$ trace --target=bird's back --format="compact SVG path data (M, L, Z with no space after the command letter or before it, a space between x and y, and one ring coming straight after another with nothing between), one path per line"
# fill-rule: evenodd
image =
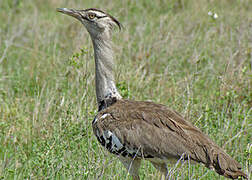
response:
M229 177L244 174L240 171L241 167L240 164L233 159L220 148L207 136L176 112L171 110L163 105L151 102L124 100L117 100L114 104L99 112L93 122L93 127L94 133L103 146L104 146L112 153L126 157L143 158L166 161L172 159L178 159L182 158L185 160L189 159L198 162L205 164L205 166L212 169L213 168L220 174Z

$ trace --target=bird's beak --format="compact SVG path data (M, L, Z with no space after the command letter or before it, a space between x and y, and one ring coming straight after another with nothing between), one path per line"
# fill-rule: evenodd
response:
M81 15L78 10L71 9L65 8L57 8L57 11L68 15L76 18L80 20L81 19Z

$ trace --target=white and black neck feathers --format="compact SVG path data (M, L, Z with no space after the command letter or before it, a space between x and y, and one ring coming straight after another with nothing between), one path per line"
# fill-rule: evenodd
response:
M114 64L113 63L113 51L110 42L110 32L108 31L104 31L103 33L98 36L92 38L93 45L94 49L95 65L95 74L96 90L96 94L98 105L98 107L99 111L114 103L117 99L121 99L122 98L117 89L114 81L113 68Z

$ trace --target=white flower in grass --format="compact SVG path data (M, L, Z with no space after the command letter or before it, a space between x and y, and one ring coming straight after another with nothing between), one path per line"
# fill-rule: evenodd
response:
M210 12L209 10L208 15L214 19L217 19L218 18L218 14L211 11Z
M218 18L218 15L215 13L214 12L213 18L216 19Z

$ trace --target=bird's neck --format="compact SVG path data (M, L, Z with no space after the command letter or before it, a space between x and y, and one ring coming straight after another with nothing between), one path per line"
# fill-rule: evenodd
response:
M96 90L96 94L98 105L98 109L101 110L107 107L107 103L105 102L111 102L112 98L114 102L114 100L120 99L122 98L117 89L114 81L113 68L114 64L113 63L113 51L111 45L109 36L103 36L105 37L100 37L92 38L93 45L94 49L95 65L95 74Z

